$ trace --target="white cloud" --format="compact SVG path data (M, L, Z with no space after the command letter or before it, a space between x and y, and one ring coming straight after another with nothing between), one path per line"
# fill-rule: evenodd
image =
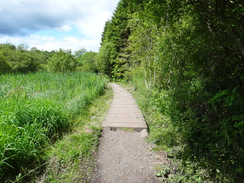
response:
M105 11L100 10L100 13L98 9L97 11L99 15L100 16L95 16L95 15L87 17L86 19L80 21L78 24L80 30L86 37L94 39L100 38L106 21L111 17L111 12Z
M106 21L111 17L119 0L54 0L56 1L50 0L0 0L1 7L0 16L0 43L9 42L15 44L28 43L28 45L37 47L44 50L56 50L60 48L70 48L76 50L81 48L85 48L89 50L98 51L102 31ZM57 31L57 35L61 35L60 32L62 32L63 37L57 38L53 35L43 37L43 36L38 35L38 32L43 30L47 31L52 29L52 33ZM81 35L71 35L73 28L77 28ZM81 36L79 37L73 37L75 36Z
M89 51L91 50L97 52L99 49L99 45L98 45L96 40L90 40L81 38L71 37L64 37L63 39L59 39L49 36L41 36L32 34L32 35L27 36L23 37L14 37L8 36L0 37L0 42L5 43L13 43L17 45L24 44L22 43L27 44L29 48L35 47L41 50L45 50L50 51L55 50L59 50L60 48L65 49L70 49L73 51L75 51L81 48L85 48Z
M71 30L73 28L69 25L63 25L63 26L56 29L58 31L65 31L66 32Z

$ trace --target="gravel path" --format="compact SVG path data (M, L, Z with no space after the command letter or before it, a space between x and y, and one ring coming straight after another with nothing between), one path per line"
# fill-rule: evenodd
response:
M156 162L155 155L150 149L150 145L146 142L144 136L142 132L138 132L131 130L126 129L126 130L115 129L111 130L108 127L103 129L102 138L101 136L96 163L97 164L92 183L154 183L159 182L154 175L155 172L154 167ZM124 96L127 91L122 89L118 90L119 85L112 84L113 91L116 86L116 92L114 92L114 99ZM122 117L129 118L126 112L122 115L120 115L121 119ZM112 104L109 110L111 111L113 107ZM119 105L118 101L117 99L115 104ZM108 121L108 115L104 118ZM120 100L123 104L124 100ZM131 107L130 110L134 110ZM167 161L165 158L163 161ZM119 111L120 113L123 111Z

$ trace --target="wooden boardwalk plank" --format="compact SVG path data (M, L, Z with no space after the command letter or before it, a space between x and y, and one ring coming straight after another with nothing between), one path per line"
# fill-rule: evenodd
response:
M138 107L135 100L131 94L125 89L119 85L113 83L109 85L112 87L114 95L113 100L102 124L103 127L120 128L132 128L137 130L139 129L140 130L147 129L147 125L144 119L143 115Z

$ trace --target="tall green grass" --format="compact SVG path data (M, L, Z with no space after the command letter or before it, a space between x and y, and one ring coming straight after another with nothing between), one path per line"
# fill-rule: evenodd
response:
M26 170L42 164L45 159L45 149L49 143L53 142L63 134L71 129L73 119L77 116L87 112L87 108L93 99L102 94L105 87L105 81L94 74L86 73L35 73L37 74L20 75L22 74L12 75L14 74L1 75L0 80L0 182L6 181L6 177L19 174L20 173L24 174Z

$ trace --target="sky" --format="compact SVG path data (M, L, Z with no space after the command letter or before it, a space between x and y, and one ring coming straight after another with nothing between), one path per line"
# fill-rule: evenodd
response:
M49 51L63 49L70 49L74 51L84 48L88 51L99 51L101 36L106 21L110 19L119 1L120 0L0 0L0 43L11 43L17 46L21 44L27 44L29 48L36 47L37 49Z

